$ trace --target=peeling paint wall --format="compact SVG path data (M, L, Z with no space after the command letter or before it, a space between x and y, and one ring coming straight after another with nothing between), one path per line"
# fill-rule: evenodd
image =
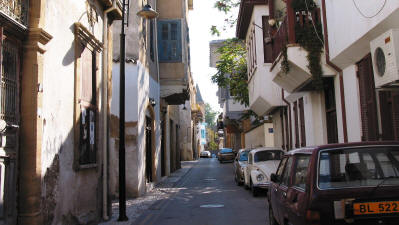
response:
M43 107L38 109L39 114L43 119L43 135L41 156L42 178L42 210L45 224L63 224L68 225L97 223L100 219L102 183L101 176L102 146L97 144L97 163L95 168L84 169L77 171L73 170L74 158L74 127L77 126L74 121L75 60L74 23L79 22L102 43L103 41L103 7L98 1L89 0L93 5L93 17L95 21L93 26L89 25L88 13L89 5L84 1L64 0L66 1L46 0L44 29L54 37L46 46L47 51L44 55L43 80ZM101 87L103 68L101 61L102 57L102 52L99 59L97 78L97 89L98 103L103 102L101 99L102 91ZM100 126L102 120L99 115L96 127L97 131L97 143L105 136L101 131Z

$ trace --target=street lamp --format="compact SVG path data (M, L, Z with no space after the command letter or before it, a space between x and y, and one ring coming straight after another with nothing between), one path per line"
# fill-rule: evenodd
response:
M119 123L120 127L119 134L120 134L119 155L119 216L118 221L127 221L128 219L126 212L126 191L125 156L125 62L126 58L125 49L125 25L128 26L129 8L129 0L122 0L122 19L120 39L120 109L120 119ZM158 13L152 9L150 5L146 4L137 14L138 16L143 17L147 19L152 19L157 17ZM127 18L124 17L127 12Z

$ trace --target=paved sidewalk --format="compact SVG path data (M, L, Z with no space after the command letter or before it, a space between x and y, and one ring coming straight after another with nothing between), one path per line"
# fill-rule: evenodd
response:
M112 203L112 216L110 220L106 222L100 223L100 225L129 225L134 224L135 220L144 212L155 204L154 203L167 198L177 191L174 187L178 184L181 179L185 176L198 161L182 161L181 166L182 168L176 171L169 176L162 179L159 183L155 185L154 189L153 189L145 195L134 199L127 200L126 205L126 213L130 221L122 222L117 222L119 215L119 204L118 199Z

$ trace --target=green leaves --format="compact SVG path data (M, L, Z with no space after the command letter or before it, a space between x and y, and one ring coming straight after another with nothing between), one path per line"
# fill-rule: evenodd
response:
M234 38L225 41L222 47L220 47L217 51L220 55L219 61L216 63L217 73L212 76L212 82L223 88L228 88L232 97L237 101L245 106L249 106L249 101L247 79L247 72L246 51L244 41Z
M211 128L213 128L215 125L215 121L217 113L217 112L212 109L209 103L206 103L205 106L205 121L208 125L207 126Z
M239 6L240 2L239 0L218 0L217 2L216 0L214 7L218 9L218 10L227 14L227 13L231 11L231 9L236 7Z

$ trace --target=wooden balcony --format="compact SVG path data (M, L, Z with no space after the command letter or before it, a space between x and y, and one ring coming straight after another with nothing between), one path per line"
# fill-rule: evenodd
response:
M289 6L286 16L277 29L270 31L272 38L272 58L273 64L270 70L272 73L273 81L285 90L292 93L293 92L299 91L311 88L307 85L312 82L312 75L308 69L307 51L298 44L298 41L300 37L298 32L305 26L313 26L316 30L317 24L321 23L320 10L318 7L312 11L294 11ZM321 64L323 72L323 76L330 76L335 74L336 72L325 63L324 53L322 53L321 60ZM288 73L283 72L281 66L284 60L283 51L284 47L288 48L286 53L289 69Z
M0 0L0 14L1 14L15 21L24 26L28 26L28 16L29 0Z

